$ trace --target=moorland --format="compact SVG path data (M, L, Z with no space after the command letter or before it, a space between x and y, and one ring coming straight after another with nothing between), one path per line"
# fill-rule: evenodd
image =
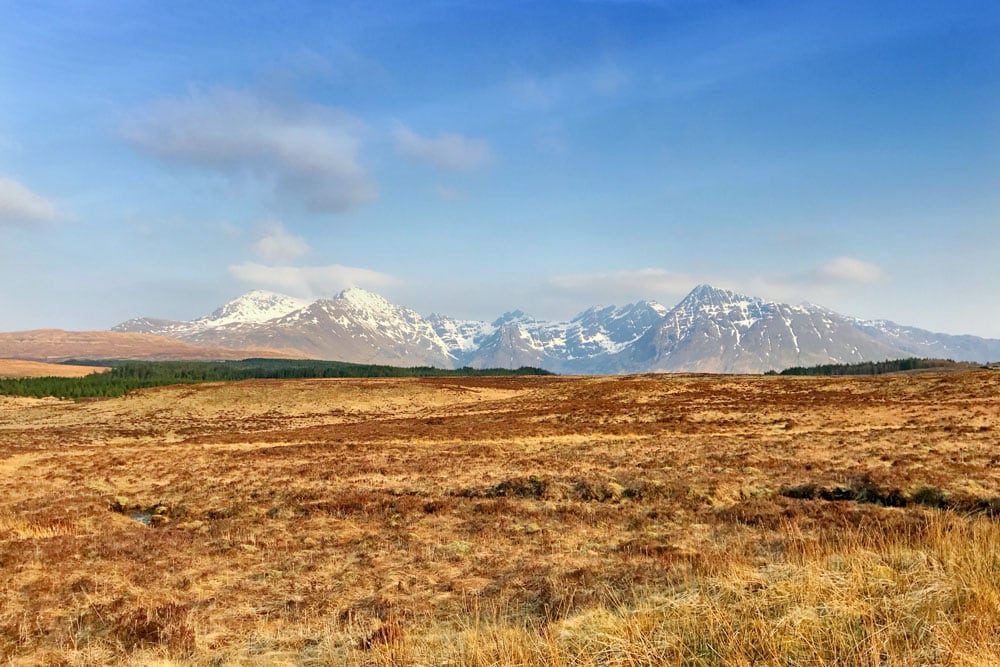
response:
M985 665L1000 663L1000 374L992 370L855 377L669 376L585 377L473 377L265 380L158 387L97 401L0 396L0 657L7 664L358 665L748 665L752 664Z

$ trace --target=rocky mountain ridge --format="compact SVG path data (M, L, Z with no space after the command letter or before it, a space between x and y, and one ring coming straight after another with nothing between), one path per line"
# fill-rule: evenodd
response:
M672 309L650 300L621 306L592 307L565 323L532 319L520 311L508 312L492 322L457 319L435 314L426 318L377 294L353 287L332 298L309 303L280 294L256 290L225 304L210 315L187 322L145 318L130 320L114 327L114 331L147 333L170 337L192 344L229 348L270 348L317 358L411 366L428 365L443 367L503 367L536 366L563 373L715 372L726 373L756 373L789 367L922 356L981 362L1000 359L1000 340L939 334L886 321L863 321L811 304L791 305L770 301L700 284Z

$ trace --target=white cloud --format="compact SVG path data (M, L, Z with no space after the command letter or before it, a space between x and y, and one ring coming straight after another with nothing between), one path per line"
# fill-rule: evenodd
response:
M194 165L233 176L248 174L272 183L277 193L297 199L311 209L324 212L339 212L373 200L377 194L375 185L356 157L360 144L361 123L348 113L329 107L280 105L246 92L218 89L207 91L195 91L180 99L163 101L149 108L124 128L124 136L136 146L161 159Z
M546 282L547 287L568 293L585 294L596 300L607 300L616 301L653 298L660 299L682 296L691 290L699 281L691 276L658 268L643 268L634 270L622 270L602 272L567 274L552 276Z
M321 266L271 266L250 262L229 266L229 273L237 279L257 286L283 291L296 296L307 298L314 298L331 295L351 287L362 287L375 290L398 284L399 280L390 275L367 269L336 264Z
M47 199L29 189L18 181L0 176L0 225L11 224L32 224L52 221L58 215L55 205Z
M826 263L817 270L817 274L820 278L840 282L871 283L878 282L882 277L882 269L876 265L851 257L841 256L833 259Z
M792 303L807 301L824 304L834 304L843 300L844 296L856 290L856 285L876 283L882 279L883 271L876 265L851 257L836 257L818 267L795 273L692 275L654 268L557 275L546 280L544 290L549 296L571 301L578 305L585 303L620 303L642 299L657 299L670 306L698 284L704 283L750 295Z
M289 260L306 254L310 249L309 245L302 237L291 234L279 222L268 222L260 226L258 238L251 246L252 251L259 256L271 260Z
M859 285L871 285L882 280L884 273L880 266L854 258L842 256L831 259L815 268L795 273L758 275L740 281L747 293L791 303L806 301L833 307L844 300L847 295L857 292Z
M449 133L440 134L434 137L424 137L402 125L398 125L393 132L396 150L406 158L431 164L441 169L456 170L470 170L484 165L491 160L491 150L487 141L480 139L472 139L459 134Z

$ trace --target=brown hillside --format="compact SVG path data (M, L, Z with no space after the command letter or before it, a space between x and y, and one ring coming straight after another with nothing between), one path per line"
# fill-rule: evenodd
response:
M10 359L0 359L0 378L56 377L81 377L93 373L106 372L110 368L95 366L71 366L41 362Z
M69 359L131 359L154 360L216 360L239 359L251 357L298 358L305 356L292 351L260 348L254 349L233 349L199 346L164 337L147 334L100 331L68 331L56 329L41 329L0 334L0 358L43 361L61 361Z

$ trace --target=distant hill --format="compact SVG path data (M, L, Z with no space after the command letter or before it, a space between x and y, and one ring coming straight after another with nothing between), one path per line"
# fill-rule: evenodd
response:
M81 377L92 373L105 372L111 369L107 367L101 367L82 365L71 365L11 359L0 359L0 378L25 378L48 377Z
M304 355L294 350L274 350L262 348L248 349L231 349L193 344L169 337L140 333L130 333L99 331L68 331L56 329L41 329L0 334L0 358L41 361L63 361L71 359L196 360L228 360L252 357L269 357L300 358Z

